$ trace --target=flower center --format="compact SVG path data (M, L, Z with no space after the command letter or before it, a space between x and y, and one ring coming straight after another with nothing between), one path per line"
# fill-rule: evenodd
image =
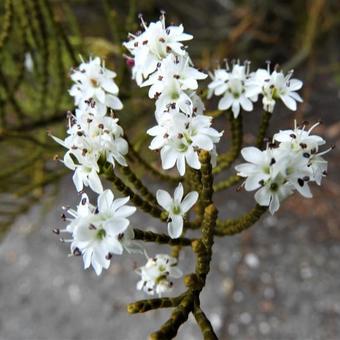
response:
M181 213L181 209L180 206L175 205L173 208L173 212L175 215L179 215Z
M270 186L270 190L275 192L276 191L277 191L279 187L277 183L272 183Z
M105 238L106 234L106 233L105 229L101 229L97 231L96 238L99 240L103 240Z
M91 78L90 80L91 84L95 87L99 87L99 83L95 78Z

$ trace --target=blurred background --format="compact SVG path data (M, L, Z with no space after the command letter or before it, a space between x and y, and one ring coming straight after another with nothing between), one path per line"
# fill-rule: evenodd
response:
M153 121L153 102L147 98L145 90L136 87L125 64L122 45L128 33L139 29L138 13L143 13L145 21L157 20L160 10L165 10L168 23L184 23L185 31L194 35L189 51L196 65L207 71L223 63L224 58L251 59L253 68L264 66L267 59L279 64L285 70L294 69L296 77L304 81L302 95L304 102L295 114L281 107L274 113L270 133L291 127L294 119L314 122L320 119L324 122L316 131L331 143L339 146L340 126L340 59L339 55L340 5L336 0L245 1L217 0L162 1L152 0L0 0L0 285L0 340L143 339L167 319L169 311L156 311L141 315L127 316L125 304L144 296L134 288L138 278L132 268L142 264L140 258L126 257L114 261L109 271L98 278L92 271L83 271L79 258L67 258L68 249L50 231L60 225L61 206L77 204L79 199L68 172L54 157L64 152L48 137L48 131L61 137L65 132L66 111L74 109L67 91L70 85L68 75L71 68L79 63L79 56L100 55L116 73L124 108L119 114L120 121L136 147L151 162L157 163L155 156L147 150L148 141L144 131ZM214 259L207 286L202 295L203 305L221 339L268 339L275 340L340 339L340 278L339 263L340 247L339 210L340 176L339 153L336 149L328 154L329 174L321 187L313 187L314 198L309 200L296 195L288 199L275 216L266 216L251 229L238 236L216 241ZM221 217L239 216L253 205L253 195L231 189L217 196ZM245 142L250 145L254 141L261 107L245 117ZM179 332L178 339L200 339L200 334L190 318ZM140 213L131 223L137 227L157 227L157 222ZM226 132L221 144L221 150L227 149L229 136L226 119L218 118L215 124ZM191 254L184 252L181 256L183 268L189 271L192 265ZM218 103L211 101L207 106L208 110L215 110ZM151 189L159 186L146 177ZM179 284L178 291L184 288Z

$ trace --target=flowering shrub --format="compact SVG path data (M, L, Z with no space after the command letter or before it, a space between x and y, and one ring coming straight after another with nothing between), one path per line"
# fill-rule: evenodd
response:
M84 268L93 267L97 275L110 266L113 254L120 255L125 251L146 256L146 264L135 270L140 277L136 289L159 298L143 300L130 304L127 309L132 314L164 307L174 308L171 318L156 332L151 335L151 339L168 339L175 336L179 327L192 311L205 339L217 339L211 324L200 307L200 293L204 287L213 253L213 237L237 234L253 225L268 210L272 215L279 209L280 203L296 190L304 197L313 197L309 186L313 181L319 186L327 171L327 162L322 156L331 149L319 150L327 142L312 132L319 122L307 130L305 125L299 126L295 123L294 129L282 130L269 139L265 138L270 119L280 101L289 109L294 111L302 100L297 92L302 86L302 81L292 78L292 71L286 75L277 69L271 71L270 66L251 72L249 61L242 64L238 61L210 73L211 81L208 86L207 97L221 96L218 103L219 114L229 114L231 130L231 146L229 151L218 156L216 147L224 133L212 127L212 117L205 114L205 105L197 92L199 80L207 79L207 74L195 68L184 43L194 37L184 32L183 26L166 26L164 14L158 22L147 25L142 19L143 32L130 35L128 41L123 44L129 52L127 63L132 69L132 76L139 87L149 87L148 96L155 101L155 125L146 131L152 138L149 148L160 152L162 170L149 164L134 150L114 113L123 108L115 78L116 74L106 68L104 62L97 57L81 63L72 73L71 78L74 83L69 92L74 98L76 108L68 117L67 136L64 140L52 137L67 150L61 162L74 172L73 179L77 191L82 193L77 210L67 209L66 229L55 229L56 234L67 233L71 237L62 241L70 243L71 254L83 257ZM246 191L255 191L256 207L238 219L219 220L212 193L231 187L241 182ZM188 290L176 297L161 297L169 292L182 273L178 266L179 249L183 246L190 246L196 256L196 266L194 272L183 277ZM242 111L251 112L261 97L263 110L255 146L242 147ZM143 166L161 182L168 182L175 187L173 196L161 188L154 194L144 185L131 166L134 161ZM131 227L129 218L137 209L143 210L161 222L159 234ZM149 241L173 246L172 256L158 253L150 258L144 246ZM246 162L235 166L236 174L220 182L214 183L214 175L230 167L240 154ZM104 190L101 178L107 178L123 197L115 199L111 189ZM97 205L92 205L83 191L86 186L98 194ZM184 236L189 228L201 231L194 240ZM179 175L167 174L163 171L176 167ZM195 217L191 218L190 210L194 207ZM167 234L163 232L167 224Z

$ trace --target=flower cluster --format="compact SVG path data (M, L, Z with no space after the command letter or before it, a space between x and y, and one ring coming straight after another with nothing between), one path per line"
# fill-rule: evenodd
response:
M177 266L177 260L169 255L164 254L160 254L152 258L147 258L147 263L143 266L138 268L136 271L141 277L140 281L137 284L137 289L145 292L150 295L158 294L160 296L164 293L170 291L173 286L173 282L168 279L171 278L179 278L182 276L182 272Z
M289 109L295 111L297 107L296 102L302 102L302 99L297 92L303 85L302 81L295 79L291 79L294 71L290 71L286 76L282 71L275 69L271 73L269 62L267 69L260 68L254 72L250 72L250 62L248 61L241 65L239 61L233 64L231 69L227 62L225 69L219 68L209 75L213 80L208 86L208 97L223 95L218 104L218 110L226 110L231 109L236 119L239 114L241 108L246 111L253 111L253 103L257 101L260 95L262 95L263 110L272 113L274 109L277 100L281 100Z
M95 193L101 193L103 190L102 184L98 175L99 169L98 161L101 159L105 160L114 166L116 162L126 167L126 162L124 157L128 151L128 145L126 141L123 137L124 131L118 124L118 119L112 117L112 115L106 115L108 110L117 110L122 108L122 104L117 96L118 92L118 88L113 79L117 74L105 68L100 59L96 58L88 62L84 62L72 73L71 78L75 83L70 89L70 93L74 98L77 108L74 114L70 113L68 117L69 125L66 139L62 140L56 137L53 137L57 142L65 147L68 151L65 153L63 161L65 166L74 171L73 180L77 190L82 191L84 186L89 186Z
M90 204L87 194L82 194L81 200L76 210L70 209L66 209L70 217L65 217L69 223L65 229L55 231L58 233L62 232L71 233L73 239L63 240L71 243L71 253L74 255L82 255L85 269L92 265L97 275L101 274L103 268L107 269L110 265L110 261L113 255L121 255L125 246L130 251L133 235L133 231L127 232L128 227L130 222L127 218L135 212L136 208L125 204L129 201L129 197L115 199L111 190L105 190L98 196L97 205L96 207Z
M321 156L331 150L332 148L319 152L319 147L325 144L325 140L319 136L310 134L319 123L312 126L309 130L305 130L305 126L299 127L295 124L294 130L283 130L273 136L273 142L268 144L266 150L262 151L255 147L244 147L241 152L243 158L248 162L235 166L239 176L246 177L244 184L245 189L248 191L258 190L255 195L255 199L257 203L263 206L269 206L269 209L272 214L279 209L280 202L290 195L296 190L303 196L308 198L313 197L309 187L309 183L314 182L321 186L321 180L327 173L327 161Z
M133 56L133 63L132 74L139 86L149 86L149 97L156 100L156 108L155 113L157 125L148 130L148 134L154 137L149 148L153 150L161 150L162 169L170 169L176 165L181 176L185 175L186 164L195 169L200 169L200 164L198 160L198 149L203 149L211 152L214 160L216 155L215 143L218 143L222 134L211 127L211 117L203 116L204 105L196 92L198 88L198 80L206 79L207 75L195 68L182 42L191 39L191 35L183 33L183 25L166 27L164 14L159 21L148 25L142 20L144 32L138 35L130 35L131 39L123 44Z

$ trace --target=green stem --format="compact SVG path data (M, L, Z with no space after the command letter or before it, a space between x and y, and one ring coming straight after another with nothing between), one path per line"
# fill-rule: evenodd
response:
M163 216L162 211L159 207L153 205L152 202L145 200L124 183L122 180L115 175L112 165L107 165L103 167L102 172L106 179L112 182L118 191L119 191L124 195L130 197L131 202L145 212L157 218L164 220L166 220L166 216Z
M215 232L215 236L228 236L240 233L250 227L257 222L266 211L267 211L268 207L261 206L257 204L252 210L245 214L241 217L237 219L231 219L223 221L218 220Z
M243 139L243 129L242 116L241 114L235 119L232 112L229 112L229 118L231 134L231 145L229 149L226 153L219 156L218 158L218 162L217 166L213 170L213 174L219 173L223 170L229 168L238 156L242 147Z
M149 299L142 300L132 303L128 304L127 309L129 314L143 313L152 310L160 308L164 308L175 307L182 301L184 295L180 295L180 296L172 298L164 297L163 298Z
M209 320L204 313L200 307L198 298L195 302L194 307L193 314L200 329L202 333L204 340L216 340L218 339Z
M145 231L138 229L134 229L134 239L139 240L141 240L145 242L153 242L161 244L166 244L172 246L190 246L193 240L192 240L188 238L181 237L176 239L171 239L168 235L164 234L160 234L149 231Z
M264 147L266 134L269 126L270 119L272 115L270 112L264 111L262 113L260 124L256 141L256 146L260 149Z

